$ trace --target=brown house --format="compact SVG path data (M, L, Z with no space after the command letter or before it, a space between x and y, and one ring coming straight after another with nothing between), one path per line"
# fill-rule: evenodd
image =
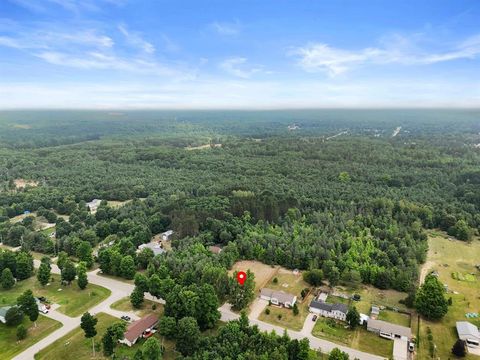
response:
M128 346L131 346L135 344L139 338L141 338L144 334L152 329L158 322L158 318L155 314L151 314L139 320L133 322L128 326L127 330L124 334L124 339L118 341L125 344Z

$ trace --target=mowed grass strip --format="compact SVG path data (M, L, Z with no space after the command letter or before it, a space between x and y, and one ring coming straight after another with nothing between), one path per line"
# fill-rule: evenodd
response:
M39 283L35 276L25 280L17 282L13 288L8 290L2 290L0 294L0 302L4 305L11 305L15 304L18 297L27 289L31 289L35 296L45 296L50 303L55 303L60 305L58 311L72 317L78 316L105 299L111 294L111 291L103 287L92 284L88 284L86 289L82 290L78 288L76 281L67 286L61 286L60 275L52 275L53 280L49 285L43 286Z
M0 323L0 358L7 360L12 358L62 326L61 323L44 316L39 316L36 322L37 328L26 316L22 323L28 330L26 339L17 342L16 333L16 326L9 327L4 324Z

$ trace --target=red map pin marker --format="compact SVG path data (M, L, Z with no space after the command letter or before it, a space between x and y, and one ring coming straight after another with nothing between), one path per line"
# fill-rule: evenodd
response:
M243 286L246 280L247 276L247 274L245 272L241 271L237 273L237 280L239 284Z

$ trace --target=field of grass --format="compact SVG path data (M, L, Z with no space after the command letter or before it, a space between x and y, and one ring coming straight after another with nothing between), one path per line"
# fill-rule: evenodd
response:
M381 310L379 315L378 318L379 320L383 320L388 322L404 326L409 327L411 326L410 315L388 310Z
M50 303L55 303L60 304L59 311L69 316L74 317L82 314L90 308L107 298L111 292L107 289L97 285L89 284L85 290L80 290L74 281L70 286L61 286L59 275L52 275L54 281L44 287L38 282L35 276L19 282L11 290L2 290L0 294L0 300L1 304L11 305L15 303L18 296L28 289L32 290L35 296L45 296ZM61 292L57 290L61 288Z
M27 338L21 341L17 341L16 336L16 326L10 327L0 323L0 358L5 360L13 358L16 355L40 340L48 335L55 330L61 327L61 323L44 316L39 316L37 322L37 328L26 316L23 321L23 324L28 330Z
M292 309L282 308L272 305L265 308L270 310L270 314L266 315L265 310L259 315L258 319L275 325L294 330L299 331L303 328L303 325L308 314L309 304L313 297L311 294L302 304L298 303L299 314L295 316ZM277 316L281 315L280 320Z
M469 244L458 240L450 240L446 234L437 231L430 233L429 239L428 270L436 270L439 274L439 278L442 283L447 284L450 291L454 291L459 294L449 293L445 296L452 297L453 303L445 317L440 322L433 322L420 319L420 336L418 350L419 358L429 358L429 345L427 337L427 327L431 329L434 343L437 347L436 356L443 359L451 357L451 348L457 339L455 325L456 321L468 321L480 327L480 319L467 319L464 313L473 312L480 312L480 286L479 282L460 281L452 278L452 273L457 272L464 274L479 273L474 266L479 263L480 255L480 241L476 240ZM478 356L468 355L466 359L480 359ZM418 331L415 326L414 335Z
M275 290L283 291L291 294L296 295L299 301L301 300L301 291L305 288L310 288L309 284L304 281L301 272L296 275L291 271L283 268L279 268L278 272L268 281L265 287ZM275 284L274 279L278 279Z
M159 316L163 315L164 307L162 304L156 303L149 300L145 300L140 309L134 309L131 304L129 297L125 297L112 304L110 308L121 311L133 312L140 317L143 317L149 314L155 313ZM152 307L154 305L156 305L156 309L154 311Z
M258 293L259 290L264 287L277 272L279 267L277 266L273 267L269 265L264 264L258 261L243 260L238 262L234 264L232 268L229 272L230 275L234 273L234 271L245 271L249 270L254 273L256 285L255 290Z
M396 308L408 311L408 309L398 301L403 299L408 295L405 293L392 290L381 290L371 286L363 285L359 288L353 289L339 286L335 288L336 291L350 295L357 294L361 295L361 300L352 302L360 313L370 314L371 306L374 305Z
M314 336L328 340L338 344L348 346L363 351L390 358L393 350L393 341L381 338L377 335L371 332L366 331L363 327L359 327L353 331L345 327L345 323L341 322L337 322L321 317L319 317L312 332Z

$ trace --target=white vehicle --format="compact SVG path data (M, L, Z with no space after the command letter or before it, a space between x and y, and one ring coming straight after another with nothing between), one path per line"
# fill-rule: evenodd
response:
M413 342L409 342L408 345L408 350L411 352L413 352L415 348L415 344Z

